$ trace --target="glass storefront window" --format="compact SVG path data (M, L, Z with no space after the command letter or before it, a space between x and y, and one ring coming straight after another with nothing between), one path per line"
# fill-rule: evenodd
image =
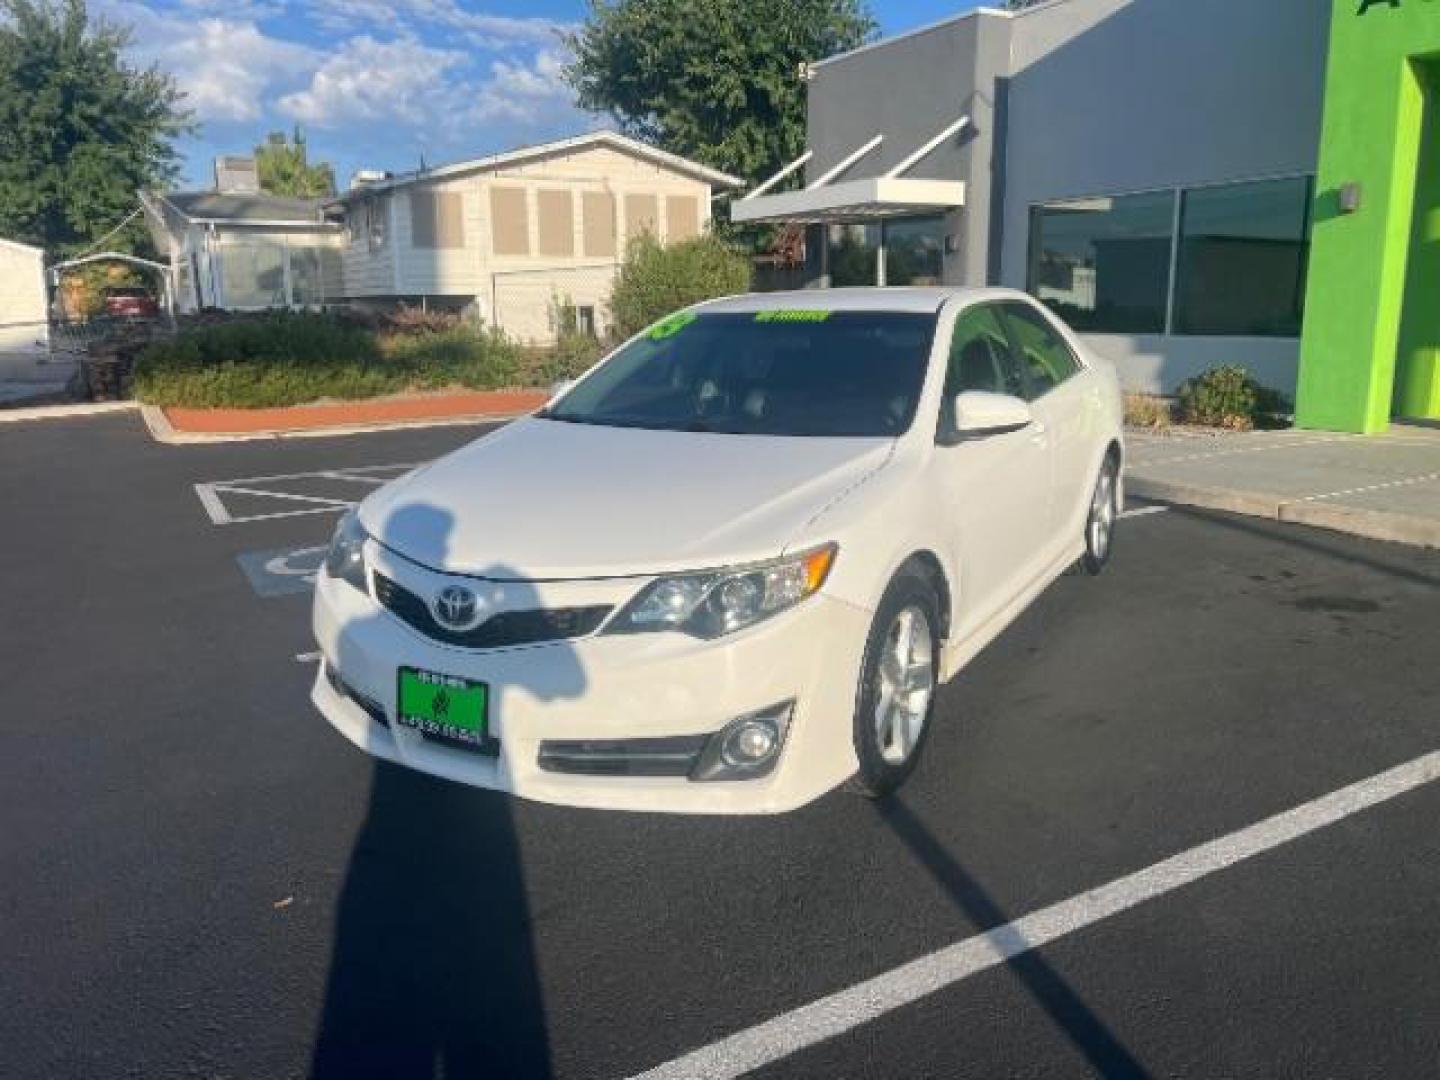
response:
M1301 325L1307 260L1311 182L1307 177L1191 189L1184 193L1178 258L1174 331L1181 334L1212 335L1299 336Z
M933 216L889 219L884 226L886 257L886 284L894 286L930 286L942 284L943 258L945 234L945 220L943 216Z
M832 287L876 285L876 254L879 243L879 225L847 225L833 226L829 230L828 269Z
M1029 291L1047 304L1078 331L1162 334L1166 328L1166 311L1172 249L1175 192L1163 192L1083 199L1043 204L1032 209Z

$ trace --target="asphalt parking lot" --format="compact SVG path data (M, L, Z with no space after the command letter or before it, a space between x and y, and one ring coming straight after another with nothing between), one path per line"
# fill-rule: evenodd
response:
M592 1077L738 1075L785 1077L1434 1076L1440 1054L1440 554L1177 507L1126 519L1113 565L1102 579L1066 576L942 694L927 758L898 801L878 806L839 791L782 818L712 819L593 813L528 804L372 764L311 711L307 578L339 510L390 475L474 437L468 428L186 447L153 444L134 414L0 426L2 712L0 716L0 1075L7 1077Z

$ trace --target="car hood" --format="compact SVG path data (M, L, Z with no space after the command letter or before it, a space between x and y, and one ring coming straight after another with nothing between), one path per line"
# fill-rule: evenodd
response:
M883 466L893 452L893 440L726 435L604 427L526 417L376 491L360 508L361 523L378 541L399 554L432 568L495 578L559 579L634 576L755 561L778 556L814 516Z

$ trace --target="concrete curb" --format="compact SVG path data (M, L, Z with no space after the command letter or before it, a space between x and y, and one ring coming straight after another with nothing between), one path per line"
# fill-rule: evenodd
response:
M117 401L115 402L95 402L7 409L0 409L0 423L75 418L117 412L132 411L141 407L134 401Z
M238 433L205 433L185 432L175 429L161 407L141 406L142 417L151 435L156 441L169 445L192 445L285 439L338 437L395 430L503 422L529 414L532 410L497 413L412 419L310 428Z
M1440 549L1440 521L1409 515L1329 504L1321 500L1285 500L1272 495L1228 489L1214 489L1138 477L1131 473L1125 481L1128 494L1140 499L1193 506L1321 528L1371 539Z

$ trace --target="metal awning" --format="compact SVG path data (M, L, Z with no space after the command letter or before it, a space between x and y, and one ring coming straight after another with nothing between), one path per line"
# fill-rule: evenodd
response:
M940 213L963 207L965 200L965 182L889 176L882 176L828 184L797 191L754 197L732 204L731 219L737 223L790 222L806 224L835 224L874 221L895 217Z

